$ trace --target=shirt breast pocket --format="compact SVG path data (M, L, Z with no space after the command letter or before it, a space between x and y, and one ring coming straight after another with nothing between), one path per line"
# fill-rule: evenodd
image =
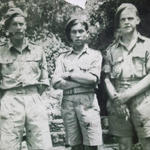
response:
M79 65L79 69L84 72L90 71L90 70L92 66L88 63L80 63Z
M136 77L144 77L142 76L146 75L146 66L145 68L146 62L145 57L136 55L137 56L133 56L132 59L133 65L135 70L134 73Z
M113 62L112 67L112 75L111 73L112 78L117 78L121 75L122 71L122 66L123 58L121 58L117 59L117 60Z
M30 58L26 58L25 62L24 62L26 67L24 68L27 68L28 72L29 70L34 72L35 72L35 73L40 71L38 70L42 68L41 58L39 57L28 57Z
M1 61L1 73L4 75L10 75L15 72L18 71L18 66L15 62L15 60L12 59L8 60L5 61L4 59L2 63Z

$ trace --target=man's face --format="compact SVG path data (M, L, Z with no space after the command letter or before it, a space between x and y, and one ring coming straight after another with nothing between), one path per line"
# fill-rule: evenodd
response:
M80 23L79 23L75 25L71 28L70 35L73 45L77 46L81 46L85 44L83 43L85 43L87 39L88 33L85 28L85 26Z
M126 33L130 33L136 30L136 26L140 23L140 20L138 16L137 16L135 11L130 9L125 9L125 11L124 9L120 15L120 28L122 32L123 33L128 34Z
M21 16L17 16L13 18L8 28L8 32L11 33L14 39L23 39L25 35L26 25L26 23L24 17Z

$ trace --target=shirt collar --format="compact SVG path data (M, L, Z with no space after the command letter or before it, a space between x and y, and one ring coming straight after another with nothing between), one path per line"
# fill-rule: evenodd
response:
M137 40L135 41L145 41L145 37L143 36L138 32L137 35ZM116 48L117 48L121 45L123 45L123 44L120 38L119 38L116 44Z
M88 44L85 44L82 50L79 54L79 57L85 53L89 54L89 49ZM66 55L72 55L70 54L74 53L74 49L72 47L71 51L68 51L70 52Z
M23 46L23 50L29 50L29 52L32 48L31 49L31 44L29 42L27 38L25 38ZM13 45L11 41L9 39L8 42L8 48L10 51L13 47L14 48L17 50L15 51L21 52L19 51L13 46Z

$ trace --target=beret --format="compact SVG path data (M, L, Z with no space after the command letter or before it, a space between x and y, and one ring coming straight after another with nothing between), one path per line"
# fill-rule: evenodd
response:
M88 19L86 15L84 14L80 14L82 13L78 14L75 14L71 15L69 20L68 21L66 25L66 28L70 23L71 21L76 20L79 22L83 22L87 23L88 26Z

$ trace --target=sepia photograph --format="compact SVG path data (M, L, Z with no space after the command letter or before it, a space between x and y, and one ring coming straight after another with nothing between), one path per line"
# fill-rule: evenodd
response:
M0 150L150 150L150 0L0 0Z

